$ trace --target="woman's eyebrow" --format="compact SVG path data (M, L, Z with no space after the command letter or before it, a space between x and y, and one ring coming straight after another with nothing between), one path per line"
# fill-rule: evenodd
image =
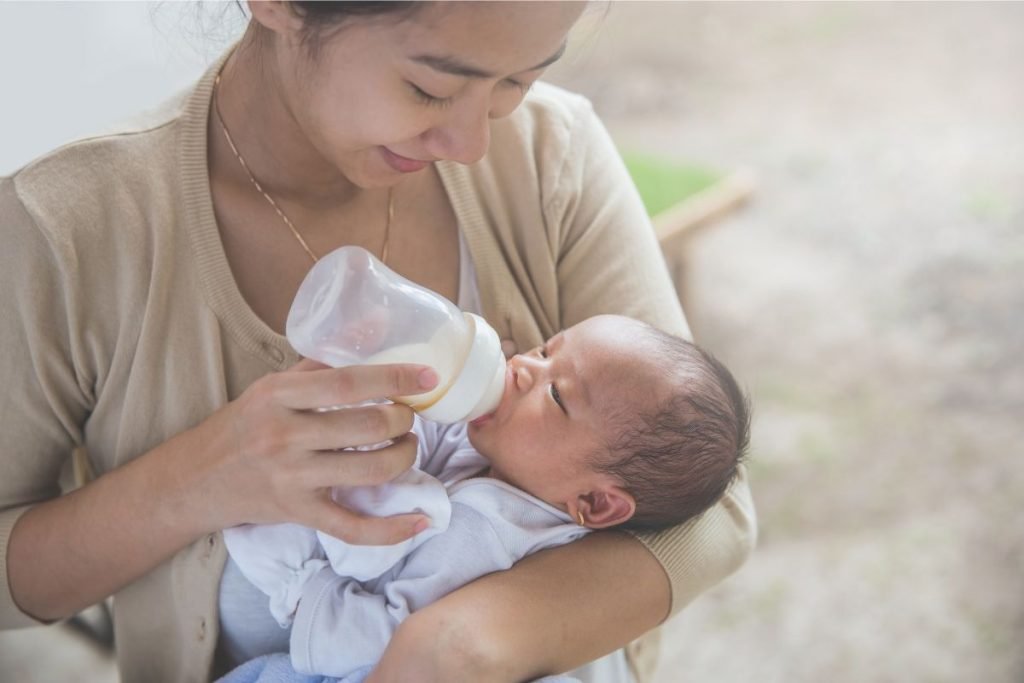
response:
M412 61L428 66L438 71L458 76L482 79L495 78L496 74L468 64L455 57L449 56L419 55L411 58ZM567 43L563 42L555 53L537 65L523 70L524 72L538 70L546 67L561 58L566 49Z

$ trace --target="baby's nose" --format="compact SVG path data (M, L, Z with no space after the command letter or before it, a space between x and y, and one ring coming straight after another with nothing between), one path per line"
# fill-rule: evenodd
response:
M512 369L512 375L514 384L517 389L524 391L530 388L535 380L536 372L533 361L527 356L520 354L511 358L508 362Z

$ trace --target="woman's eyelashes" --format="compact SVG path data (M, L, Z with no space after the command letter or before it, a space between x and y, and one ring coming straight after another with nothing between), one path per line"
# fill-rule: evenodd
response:
M411 81L407 81L407 85L420 103L430 107L445 108L451 105L455 99L454 96L440 97L431 94ZM509 87L517 89L521 98L526 95L532 87L533 83L526 84L510 79L506 79L503 83Z
M412 92L422 104L433 107L444 108L450 106L455 97L438 97L430 94L411 82L407 82Z
M515 80L511 79L507 79L503 82L511 87L517 88L520 91L521 95L526 95L532 87L533 83L525 84Z

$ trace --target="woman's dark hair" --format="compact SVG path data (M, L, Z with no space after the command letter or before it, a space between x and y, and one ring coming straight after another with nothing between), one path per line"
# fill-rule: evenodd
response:
M298 14L310 25L329 26L349 18L360 16L364 17L406 11L419 2L353 0L346 1L298 0L292 0L291 5Z
M346 21L355 18L364 18L400 15L404 18L419 10L425 3L413 1L373 1L351 0L347 1L293 0L289 3L292 9L303 21L302 40L312 58L318 55L323 40L336 30L342 28Z

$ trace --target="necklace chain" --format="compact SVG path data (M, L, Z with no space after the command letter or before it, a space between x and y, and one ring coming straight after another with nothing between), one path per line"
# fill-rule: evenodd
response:
M220 83L219 73L214 80L213 108L221 129L228 144L248 178L257 191L262 195L275 211L285 224L306 253L314 263L318 262L318 257L308 244L299 231L273 198L267 193L253 175L248 165L238 150L229 132L221 114L217 95ZM384 238L381 250L381 259L386 265L388 255L390 231L394 215L393 194L393 188L389 187L387 201L387 213Z

